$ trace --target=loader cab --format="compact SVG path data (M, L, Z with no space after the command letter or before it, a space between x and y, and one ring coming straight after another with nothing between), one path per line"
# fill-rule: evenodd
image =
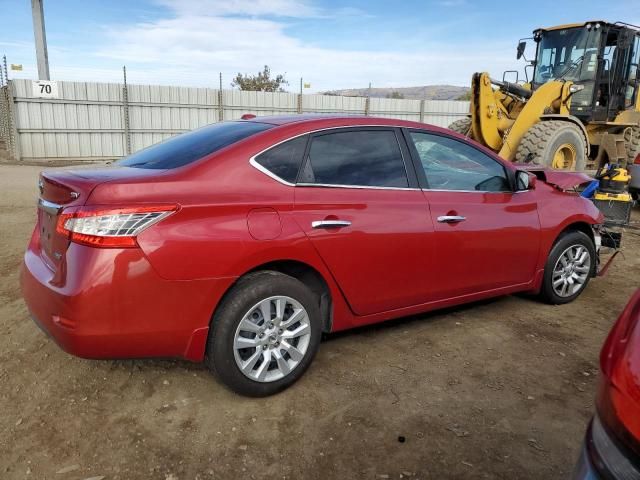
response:
M532 85L534 89L547 82L554 80L568 80L584 88L571 96L571 114L579 118L585 123L597 121L613 121L620 111L634 108L638 101L639 79L638 65L640 57L640 30L632 26L620 23L613 24L599 21L535 30L534 39L537 45Z

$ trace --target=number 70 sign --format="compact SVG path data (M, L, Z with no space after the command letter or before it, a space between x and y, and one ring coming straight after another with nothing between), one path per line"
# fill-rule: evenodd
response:
M36 98L58 98L58 86L56 81L32 81L32 96Z

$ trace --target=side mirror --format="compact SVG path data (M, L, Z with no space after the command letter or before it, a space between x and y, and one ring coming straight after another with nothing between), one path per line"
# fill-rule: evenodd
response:
M516 179L516 191L524 191L531 190L535 189L537 178L535 175L529 172L521 170L517 170L515 175Z
M520 41L517 47L517 58L518 60L523 57L526 47L526 41Z

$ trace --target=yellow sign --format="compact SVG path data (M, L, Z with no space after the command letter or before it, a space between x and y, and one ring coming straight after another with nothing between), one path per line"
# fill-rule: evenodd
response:
M16 71L22 71L23 69L23 65L21 64L11 64L11 70Z
M311 84L309 83L304 83L304 88L311 88Z

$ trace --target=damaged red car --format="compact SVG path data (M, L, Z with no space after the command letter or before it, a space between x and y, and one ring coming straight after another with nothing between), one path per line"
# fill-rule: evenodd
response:
M37 224L25 254L21 280L24 298L35 321L67 352L86 358L174 357L204 362L234 391L255 397L276 393L295 382L311 364L323 334L515 292L530 292L553 304L574 301L598 272L601 215L592 203L566 188L582 181L568 173L530 172L504 161L490 151L450 131L420 123L372 117L301 116L267 117L215 124L173 138L132 155L106 168L46 171L40 175Z

